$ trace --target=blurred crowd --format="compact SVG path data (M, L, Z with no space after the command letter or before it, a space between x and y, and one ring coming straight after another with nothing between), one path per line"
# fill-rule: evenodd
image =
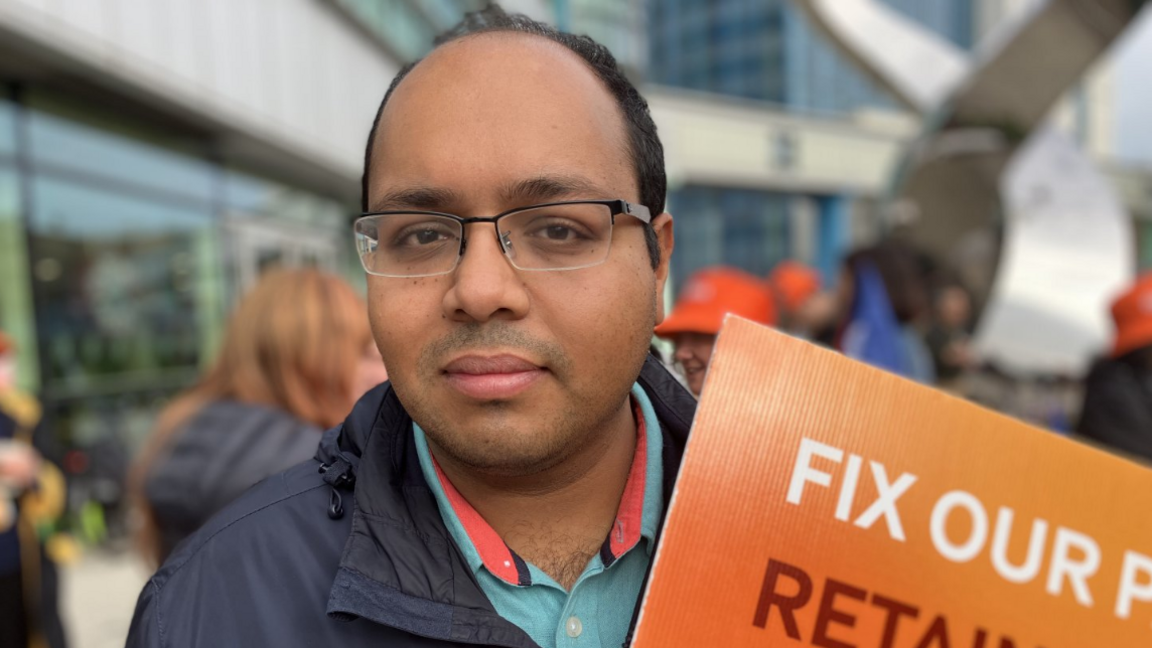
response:
M785 261L764 278L730 267L706 267L685 280L671 311L656 329L653 350L697 397L706 385L707 368L725 315L732 314L767 325L891 372L963 397L1037 415L1027 417L1058 432L1074 432L1137 458L1152 458L1152 275L1141 278L1111 308L1117 331L1110 352L1096 362L1086 380L1060 395L1005 400L1004 377L981 362L972 345L974 315L971 294L958 279L936 269L928 258L897 239L847 254L832 282L798 261ZM135 545L149 563L158 566L179 542L254 483L313 456L322 430L339 423L362 394L388 378L369 328L365 301L342 278L314 269L268 271L235 308L216 359L194 386L175 397L159 416L150 437L136 457L126 481ZM0 333L0 610L8 622L0 625L0 646L65 646L57 603L56 561L66 559L72 547L56 528L66 500L62 473L48 460L37 401L13 386L18 349ZM1033 408L1034 401L1059 404L1053 408Z
M370 334L365 301L342 278L314 269L268 271L233 310L216 360L193 387L176 396L158 417L152 433L136 458L127 478L135 547L151 566L159 566L176 545L253 484L315 455L321 432L341 421L361 394L387 379L387 372ZM40 425L40 408L33 397L14 389L16 351L9 338L0 335L0 618L0 646L61 648L66 645L59 614L55 562L69 559L66 541L55 531L65 503L65 483L40 443L50 439Z
M655 332L672 347L663 359L680 375L694 394L701 394L713 347L726 314L737 315L835 350L860 361L990 407L1059 433L1071 434L1140 461L1152 460L1152 275L1142 277L1114 300L1111 310L1115 334L1110 347L1084 377L1011 375L983 360L972 342L976 317L972 294L957 275L936 267L931 258L899 239L891 239L847 254L831 286L816 270L792 260L777 265L767 277L757 277L732 267L711 267L698 271L685 282L672 311Z
M970 294L958 280L935 270L930 260L905 243L893 239L874 246L858 249L845 257L833 282L826 282L816 270L796 261L785 261L774 268L768 277L757 277L732 267L714 267L701 270L687 280L669 316L655 331L675 348L670 360L686 378L688 385L696 395L702 391L704 372L725 314L735 314L843 353L848 356L927 385L933 385L959 395L966 395L965 379L979 366L971 347L973 316Z

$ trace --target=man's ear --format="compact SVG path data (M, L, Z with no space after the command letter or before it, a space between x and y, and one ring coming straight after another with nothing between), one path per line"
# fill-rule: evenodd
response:
M665 314L665 290L670 268L670 260L674 247L674 236L673 219L670 213L664 212L651 221L651 225L656 235L660 258L658 265L655 270L656 282L657 314L656 321L657 325L663 321Z

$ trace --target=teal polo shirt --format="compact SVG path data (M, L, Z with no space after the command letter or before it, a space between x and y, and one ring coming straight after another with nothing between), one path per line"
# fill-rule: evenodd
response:
M589 647L617 648L624 642L652 555L657 528L663 513L663 493L662 436L658 420L645 392L636 383L631 392L638 431L636 451L615 522L598 555L592 558L570 592L562 587L540 569L516 555L452 485L431 456L423 430L413 423L416 446L425 479L434 493L442 519L498 614L523 629L541 648Z

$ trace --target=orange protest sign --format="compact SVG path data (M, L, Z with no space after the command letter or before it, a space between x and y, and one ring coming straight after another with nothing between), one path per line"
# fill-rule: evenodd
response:
M675 491L636 634L635 648L801 646L844 648L1118 648L1152 646L1152 471L751 323L730 316L719 340Z

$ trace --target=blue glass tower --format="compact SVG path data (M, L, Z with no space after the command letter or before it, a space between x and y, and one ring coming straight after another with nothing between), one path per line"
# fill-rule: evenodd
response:
M837 51L789 0L649 0L649 49L648 79L651 83L775 103L788 112L823 115L846 114L863 108L898 109L896 102ZM672 268L678 282L704 265L729 264L763 276L783 258L805 256L831 281L848 240L854 195L826 193L805 194L689 184L672 190L669 202L677 219L678 245ZM965 50L973 45L974 0L882 0L885 4ZM806 255L792 249L793 205L799 197L816 213L816 239Z
M846 112L863 106L892 107L892 99L876 87L837 52L787 0L649 0L650 48L649 80L658 84L718 93L778 103L800 112L825 111ZM973 37L973 0L883 0L886 4L964 49L971 48Z

